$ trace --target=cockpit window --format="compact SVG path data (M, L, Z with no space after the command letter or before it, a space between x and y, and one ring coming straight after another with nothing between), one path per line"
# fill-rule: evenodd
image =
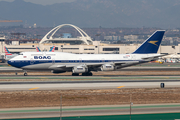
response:
M23 55L23 53L19 53L19 55Z

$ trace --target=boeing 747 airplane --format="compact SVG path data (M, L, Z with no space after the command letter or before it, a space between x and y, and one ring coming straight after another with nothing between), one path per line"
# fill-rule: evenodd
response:
M130 54L78 54L59 52L23 52L19 55L9 60L8 63L12 66L23 69L24 71L24 76L26 76L27 75L26 70L50 70L54 73L72 72L73 77L74 76L78 76L81 72L83 77L84 76L92 76L92 71L113 71L122 68L135 65L144 63L158 59L158 57L161 57L165 55L163 54L157 54L157 52L161 43L163 36L165 32L164 30L158 30L152 34L139 48L132 53Z

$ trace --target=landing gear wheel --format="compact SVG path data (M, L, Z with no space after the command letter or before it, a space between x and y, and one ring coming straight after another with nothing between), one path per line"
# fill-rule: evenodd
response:
M27 73L24 73L24 76L27 76Z
M92 76L93 75L92 72L88 72L86 73L82 73L82 76Z
M87 76L87 73L82 73L82 76Z
M93 75L92 72L89 72L88 76L92 76Z
M72 76L79 76L79 73L72 73Z

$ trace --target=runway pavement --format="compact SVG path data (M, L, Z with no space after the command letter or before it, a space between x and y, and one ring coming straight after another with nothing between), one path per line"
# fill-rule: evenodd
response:
M62 117L73 116L87 116L106 115L121 115L130 114L130 105L102 105L100 106L84 106L66 107L62 107ZM29 118L48 117L60 117L60 107L43 107L39 108L23 108L5 109L0 109L0 119L22 118ZM180 111L180 104L151 104L141 105L135 104L131 106L131 113L134 114L141 114L160 113L179 113Z
M148 66L143 67L137 66L131 66L133 67L128 67L116 70L117 71L139 71L143 70L147 71L152 70L161 70L165 71L174 70L180 71L180 67L179 66L165 67L166 66L162 67L164 66L159 66L155 67L154 65L154 67ZM23 70L18 68L10 67L0 67L0 72L23 72ZM51 70L40 70L43 71L47 71L51 72ZM38 71L36 70L26 70L29 71Z
M135 76L134 75L130 76L102 76L87 76L89 77L81 76L48 76L50 75L44 76L39 75L33 76L29 76L17 75L19 76L11 75L1 75L0 80L0 91L4 91L25 90L63 90L92 89L117 89L122 88L120 89L127 88L160 88L160 84L163 83L165 84L165 88L180 87L180 76L143 76L139 75Z
M47 80L51 81L56 80L57 82L57 80L61 81L66 80L64 81L71 80L69 81L74 80L97 80L95 81L100 80L180 80L180 75L152 75L154 76L150 75L105 75L89 76L70 76L66 75L62 76L61 74L61 76L57 75L31 75L27 76L19 75L0 75L0 82L2 82L4 80L8 79L8 81L15 81L19 79L23 80L23 79L27 81L29 80L33 81L34 79L35 81L39 79L47 81Z
M46 82L42 84L40 83L32 83L30 84L26 82L24 83L18 83L18 82L15 84L10 83L0 84L0 91L14 91L19 90L17 91L39 90L74 90L91 89L115 89L132 88L160 88L161 83L163 83L165 84L165 88L180 87L180 82L141 82L128 82L122 81L124 82L119 81L109 82L99 82L93 81L95 82L71 82L62 82L64 83L58 82L54 83L52 82L50 83Z

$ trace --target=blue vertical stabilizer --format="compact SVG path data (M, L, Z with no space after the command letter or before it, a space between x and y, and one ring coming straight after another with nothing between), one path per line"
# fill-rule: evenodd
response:
M152 34L135 52L132 53L135 54L146 54L157 53L158 50L160 45L163 38L163 36L165 32L165 30L158 30Z

